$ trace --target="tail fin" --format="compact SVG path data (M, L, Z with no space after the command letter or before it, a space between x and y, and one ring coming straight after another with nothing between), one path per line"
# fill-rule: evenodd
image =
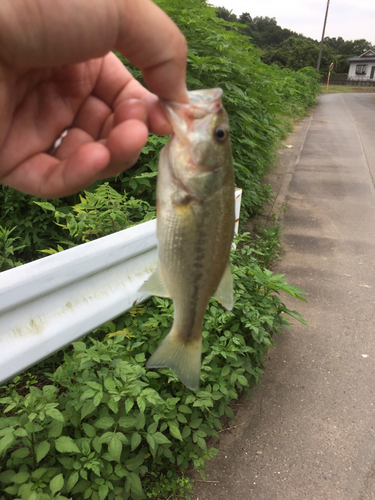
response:
M182 341L180 336L175 333L172 327L172 331L165 338L146 364L146 368L155 368L168 367L174 370L184 385L195 391L199 386L201 366L201 359L202 337L197 341L186 343Z

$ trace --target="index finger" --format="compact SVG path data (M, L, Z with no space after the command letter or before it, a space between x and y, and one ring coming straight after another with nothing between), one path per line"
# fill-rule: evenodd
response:
M116 47L129 61L141 69L144 78L151 91L160 97L179 102L189 102L186 87L186 72L187 46L185 38L179 29L169 17L157 6L151 0L128 0L124 2L120 0L121 9L120 24L120 30Z
M32 68L51 67L77 63L104 56L113 49L117 49L131 62L141 69L147 84L154 93L163 98L183 102L188 102L185 83L186 73L187 45L184 36L170 18L150 0L57 0L53 3L49 0L27 0L23 2L15 2L11 0L0 0L0 61L4 60L8 65L22 72Z

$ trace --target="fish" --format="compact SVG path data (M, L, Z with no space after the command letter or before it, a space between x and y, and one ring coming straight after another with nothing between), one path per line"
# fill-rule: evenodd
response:
M163 104L173 129L173 134L159 156L157 184L157 231L159 267L141 287L140 291L153 295L172 298L174 306L174 320L171 330L145 364L147 368L169 367L174 370L183 384L190 389L197 390L200 381L202 341L202 326L209 300L213 296L229 311L233 306L233 285L229 259L234 232L234 175L228 116L222 104L222 88L189 91L189 105L165 100Z

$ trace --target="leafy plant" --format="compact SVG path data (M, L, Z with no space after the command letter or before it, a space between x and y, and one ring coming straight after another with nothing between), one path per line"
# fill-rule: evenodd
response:
M21 262L17 261L15 257L14 253L24 248L26 245L21 245L15 246L14 242L20 239L20 237L10 237L11 234L16 228L7 229L1 226L0 227L0 271L6 270L21 264Z
M96 188L94 192L84 191L84 195L80 195L80 202L72 207L73 212L64 213L60 211L51 203L35 201L35 203L44 209L54 212L57 225L68 231L71 237L85 242L103 236L110 234L133 225L135 220L142 222L152 219L155 215L155 211L151 209L147 202L131 197L129 200L125 194L120 194L107 183L104 183ZM61 219L66 222L60 223Z
M225 310L212 298L203 325L203 351L201 385L195 393L185 388L171 369L152 371L145 369L146 359L170 329L173 319L173 304L169 299L153 298L99 329L91 335L67 348L54 371L45 373L41 382L22 385L19 377L11 384L3 388L3 396L0 401L3 416L0 420L0 480L3 485L4 499L18 498L30 500L44 498L110 500L120 496L134 500L174 492L188 496L191 482L177 475L179 470L186 471L190 463L204 476L204 466L218 451L207 447L206 439L216 435L221 426L220 419L223 415L234 416L229 402L259 382L264 356L273 343L273 336L289 325L286 315L304 322L297 312L289 310L279 298L280 290L302 300L303 292L287 284L282 275L276 275L258 266L246 234L238 238L237 250L232 253L232 267L235 290L235 304L232 312Z
M53 222L53 214L48 214L33 202L42 200L40 198L29 196L14 190L5 186L0 185L0 224L3 228L2 240L4 243L5 235L4 229L12 232L11 238L15 238L15 241L22 242L22 245L17 244L13 249L12 266L16 263L24 263L38 258L38 250L44 248L50 244L52 240L57 240L62 239L62 232ZM54 204L60 211L65 210L63 201L59 200L54 200ZM4 267L0 268L0 270L4 270ZM4 257L4 253L0 254Z

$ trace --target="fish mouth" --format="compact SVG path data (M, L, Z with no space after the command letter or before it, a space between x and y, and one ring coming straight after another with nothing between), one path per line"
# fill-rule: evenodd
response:
M174 132L179 138L183 139L191 128L193 122L198 119L202 119L209 115L216 113L222 108L222 96L223 92L221 88L214 88L212 89L205 89L190 91L188 92L189 104L185 104L173 101L161 100L162 106L166 111L170 122L171 122Z

